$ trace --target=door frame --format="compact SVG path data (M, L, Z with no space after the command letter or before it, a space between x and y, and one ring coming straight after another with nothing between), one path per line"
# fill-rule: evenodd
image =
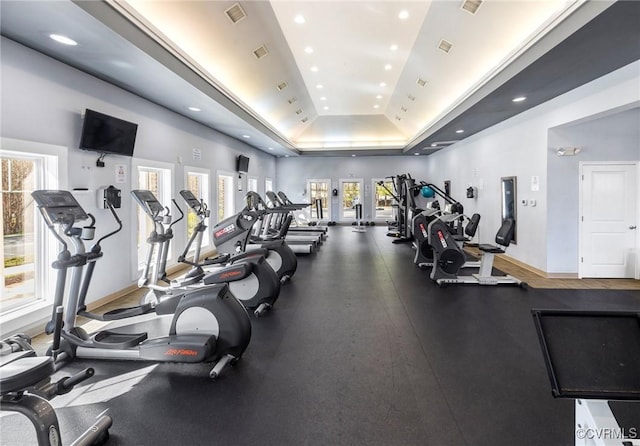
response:
M582 218L584 206L583 199L584 183L581 179L583 172L585 166L604 166L621 165L634 166L636 178L635 197L637 202L640 195L640 162L636 161L579 161L579 208L578 231L578 277L583 278L584 272L584 268L583 264L580 260L583 254L584 250L583 222ZM640 279L640 237L636 231L636 240L634 253L635 273L635 280ZM636 206L636 225L640 220L640 206Z
M365 199L364 182L364 178L342 178L338 180L339 182L339 192L338 203L339 207L338 209L340 222L347 222L352 220L345 219L343 209L344 211L343 202L343 184L347 182L352 183L360 183L360 202L363 206L363 219L365 212L364 208L365 204Z

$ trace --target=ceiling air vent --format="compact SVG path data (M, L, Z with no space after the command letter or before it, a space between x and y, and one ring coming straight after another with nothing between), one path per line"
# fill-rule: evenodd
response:
M268 52L267 48L263 45L253 51L254 56L259 60L268 54Z
M407 112L407 108L403 106L401 108L402 113L403 112Z
M277 89L280 91L284 90L288 85L287 82L283 81L277 85Z
M419 86L424 87L426 84L426 80L422 79L423 78L418 78L416 81L416 82Z
M236 3L225 11L226 14L231 21L235 24L242 20L242 19L246 18L246 14L242 8L238 3Z
M416 97L410 94L407 96L410 101L415 101Z
M442 39L438 45L438 49L446 53L449 53L453 45L452 43Z
M303 110L302 109L298 109L295 111L296 115L298 115L302 114Z
M302 123L306 123L308 121L308 117L306 117L301 120Z
M462 5L461 8L466 11L470 12L471 14L475 14L480 6L483 2L483 0L465 0Z
M295 103L297 100L297 98L295 97L290 97L292 98L288 99L288 103L291 104Z
M396 120L401 121L402 118L400 116L396 115L395 118Z

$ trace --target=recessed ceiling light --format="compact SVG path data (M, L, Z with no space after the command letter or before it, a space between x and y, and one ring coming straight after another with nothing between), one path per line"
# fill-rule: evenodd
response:
M397 51L398 49L398 45L394 44L393 43L390 47L390 50L393 51Z
M70 38L63 35L55 34L50 34L49 37L55 41L59 43L71 46L76 46L77 42Z
M309 69L313 72L318 72L319 70L317 66L313 66Z
M374 109L378 109L379 107L378 103L377 105L376 103L373 107Z
M312 54L314 51L312 47L308 46L304 49L304 52L308 54Z
M416 152L417 153L414 153L415 156L419 156L420 154Z
M524 96L520 96L519 97L515 97L515 98L511 100L514 102L521 102L526 100L526 97Z
M376 96L376 99L382 99L383 97L383 96L379 94L379 95Z
M392 69L392 65L390 64L386 64L384 67L384 69L388 71Z
M274 149L272 147L268 147L268 150L273 151Z
M351 155L352 157L356 157L356 155L354 154Z
M327 98L323 96L321 97L320 98L321 101L326 101L327 99Z
M187 108L190 110L196 112L200 112L201 110L200 108L191 106Z
M322 89L323 87L323 85L321 84L317 84L316 87L318 89Z
M251 136L246 134L243 134L242 137L246 139L252 138L251 137Z
M436 143L433 143L432 142L431 147L435 147L439 144Z
M289 157L288 153L286 156L285 154L285 157Z
M305 17L301 14L299 14L294 17L294 22L299 24L303 24L306 22Z
M460 134L464 133L464 130L463 129L459 129L454 133Z
M409 15L408 11L404 10L403 10L399 12L398 17L399 18L403 20L407 19L409 16Z
M325 110L329 110L329 106L324 106L323 109Z
M378 85L381 87L386 87L387 84L384 82L382 82Z

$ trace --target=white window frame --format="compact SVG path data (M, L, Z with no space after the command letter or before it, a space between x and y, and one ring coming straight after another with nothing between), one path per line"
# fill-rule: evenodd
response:
M247 181L247 192L252 191L259 193L258 178L253 176L248 176ZM251 186L253 182L254 188L251 187Z
M139 168L146 168L163 172L163 196L158 196L157 199L166 206L172 206L171 200L173 192L175 173L173 164L164 162L136 158L132 158L132 175L131 184L132 190L140 188L138 180ZM131 203L131 212L132 218L130 223L131 235L131 246L136 248L139 223L137 218L139 205L132 198ZM132 262L132 269L131 273L132 280L138 280L143 269L138 266L147 259L138 259L138 250L133 250L135 256ZM172 247L171 244L167 258L167 268L176 264L172 254ZM174 213L178 211L171 209L172 215L176 217Z
M343 187L344 183L359 183L360 187L360 196L359 203L363 205L363 220L365 211L364 206L365 201L364 198L365 191L364 188L364 182L362 178L344 178L339 180L339 216L341 222L354 221L356 220L347 220L344 215L343 194Z
M50 267L60 249L59 243L54 237L50 235L41 217L36 215L36 225L34 226L37 255L36 276L36 294L43 297L23 306L17 307L1 314L0 318L1 336L6 336L19 332L25 332L29 334L36 334L41 332L45 322L50 319L54 294L50 291L55 289L56 275ZM28 156L32 155L43 160L44 175L42 179L41 188L67 190L68 167L68 147L8 138L0 138L0 154L7 156Z
M230 217L235 213L235 193L236 181L235 183L236 173L227 171L219 170L216 172L215 195L216 198L215 203L215 215L216 223L222 221L219 216L218 211L219 201L218 203L219 189L219 182L221 177L230 178L230 188L225 192L224 215L222 219ZM230 204L226 201L230 199Z
M376 218L377 209L376 194L377 183L380 181L387 182L393 182L393 180L388 178L373 178L371 184L372 190L370 199L372 212L371 219L377 223L386 221L381 218ZM389 221L394 219L394 213L392 208L392 212L389 217ZM392 188L389 190L393 190Z
M211 205L212 204L211 195L211 170L190 166L185 166L184 173L184 188L188 190L188 178L189 174L195 174L199 176L203 179L203 183L202 187L204 195L196 198L201 199L204 201L210 211L213 212ZM204 232L202 239L202 244L201 248L204 250L212 247L211 238L209 234L209 230ZM185 218L191 210L187 208L186 203L179 203L180 207L185 207ZM188 231L188 227L185 223L186 239L188 241L191 235ZM191 246L189 252L195 251L195 246ZM211 224L205 220L205 224L209 225Z
M268 191L273 191L274 189L273 181L271 178L267 177L266 179L265 177L265 193Z
M327 188L327 211L326 216L323 212L323 221L331 221L331 211L332 189L332 184L331 179L327 178L315 179L306 179L306 194L311 206L315 208L315 202L312 202L311 193L311 183L326 183L328 187ZM309 217L311 220L311 208L309 208Z

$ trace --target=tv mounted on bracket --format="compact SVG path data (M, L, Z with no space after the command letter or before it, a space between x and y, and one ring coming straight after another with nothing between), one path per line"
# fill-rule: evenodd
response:
M238 155L237 160L237 171L240 173L248 173L249 165L249 160L251 160L247 157L242 155Z
M116 154L126 156L132 156L134 151L134 147L138 125L124 120L88 109L85 110L84 119L79 148L85 150L95 151L104 154Z

